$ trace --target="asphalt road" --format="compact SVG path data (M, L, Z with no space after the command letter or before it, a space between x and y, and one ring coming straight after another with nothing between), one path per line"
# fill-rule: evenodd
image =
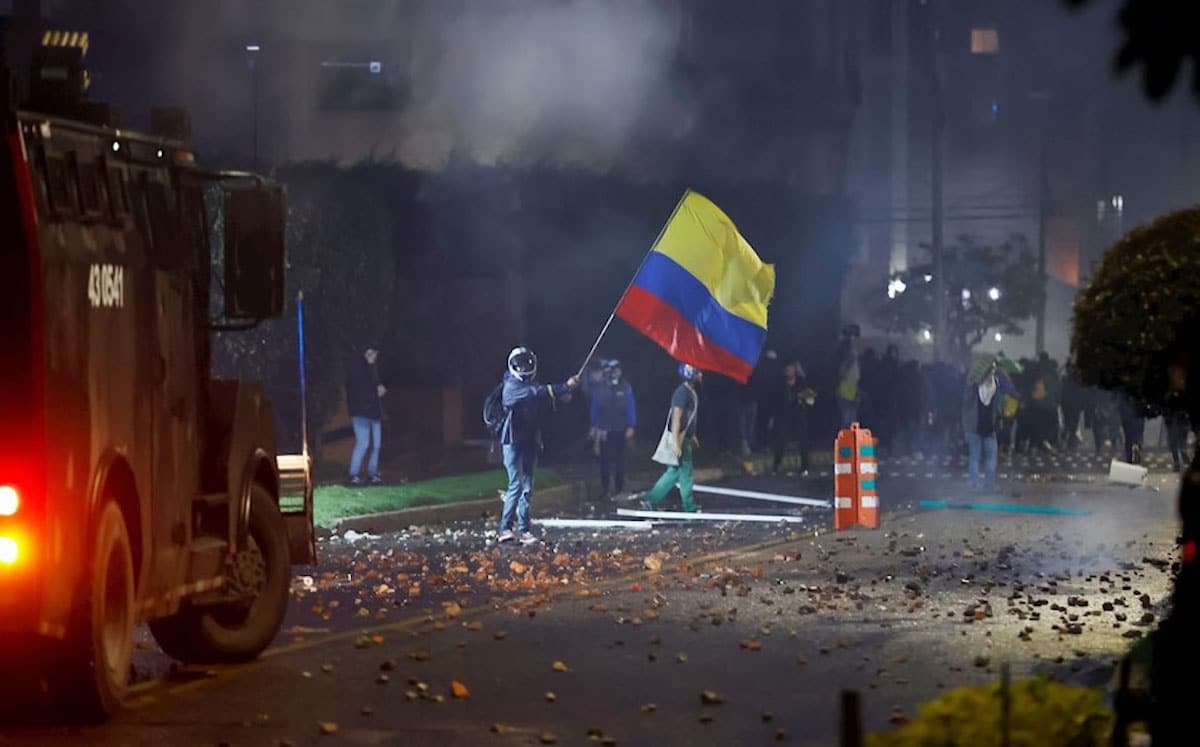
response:
M884 529L827 534L827 514L812 508L792 512L810 519L801 527L744 524L661 526L655 532L547 530L542 548L495 547L481 521L430 531L325 542L321 567L301 572L284 633L261 661L236 668L170 671L148 642L137 659L142 683L130 710L108 725L86 728L12 728L0 730L0 745L527 745L531 744L726 745L836 743L838 695L844 687L861 690L867 729L886 729L947 687L996 681L1002 662L1018 676L1037 672L1084 684L1104 685L1118 654L1156 621L1169 590L1169 563L1175 559L1174 475L1155 474L1155 490L1106 487L1094 465L1015 465L1002 493L989 500L1085 508L1089 516L1043 516L958 510L912 511L918 499L967 499L957 466L895 463L881 469ZM745 478L734 484L753 490L828 498L830 479L819 471L808 478ZM714 497L703 500L705 509L771 511L769 504ZM704 690L721 702L702 703Z

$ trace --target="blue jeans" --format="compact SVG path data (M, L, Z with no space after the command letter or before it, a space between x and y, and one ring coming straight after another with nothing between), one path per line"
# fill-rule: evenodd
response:
M350 478L359 477L363 460L369 448L371 455L367 465L368 477L377 477L381 442L381 421L364 417L353 417L352 421L355 438L355 444L351 459L349 472Z
M995 435L983 437L972 433L966 435L968 450L968 466L970 483L972 488L989 490L994 489L996 481L997 461L997 440ZM980 457L981 448L983 453L985 474L982 483L979 475Z
M537 459L537 444L520 445L506 444L503 447L503 460L508 476L508 482L499 529L502 531L515 528L518 533L530 531L529 501L532 490Z

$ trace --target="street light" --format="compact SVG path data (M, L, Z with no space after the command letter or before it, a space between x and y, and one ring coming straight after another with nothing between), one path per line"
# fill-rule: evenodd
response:
M887 292L889 299L893 299L898 295L906 291L907 286L902 279L896 278L888 282Z
M933 337L931 330L927 329L922 329L922 338L927 342L932 341Z
M258 90L257 55L261 50L261 45L254 43L245 45L245 50L248 55L247 63L251 72L252 94L252 151L254 167L258 168Z
M994 339L997 343L1001 342L1003 338L1001 333L997 331L994 335Z
M993 287L989 289L988 294L989 299L993 301L998 301L1001 296L1001 292L998 287Z
M971 299L972 295L970 290L964 288L961 293L961 298L964 303Z

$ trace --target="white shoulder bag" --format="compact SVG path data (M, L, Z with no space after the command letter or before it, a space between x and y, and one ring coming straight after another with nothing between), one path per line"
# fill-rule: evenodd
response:
M678 466L679 460L675 453L674 446L675 441L671 428L672 412L673 408L669 408L668 414L664 430L657 447L652 457L652 461L667 466ZM698 399L693 392L693 411L686 426L682 429L685 434L695 421L698 409Z

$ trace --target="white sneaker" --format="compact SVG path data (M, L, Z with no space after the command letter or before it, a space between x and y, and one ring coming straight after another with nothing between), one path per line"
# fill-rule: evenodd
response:
M517 537L512 530L503 530L497 537L497 542L502 543L512 541Z
M540 543L540 539L528 531L521 534L520 539L520 543L523 545L531 545Z

